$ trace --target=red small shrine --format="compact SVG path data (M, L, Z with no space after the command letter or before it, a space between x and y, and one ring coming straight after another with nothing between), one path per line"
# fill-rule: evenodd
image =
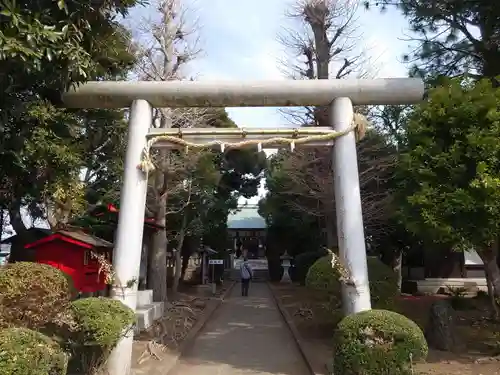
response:
M107 286L105 282L105 273L100 270L100 265L96 256L102 255L107 262L111 262L113 244L100 238L78 231L61 230L53 234L26 245L25 249L33 249L35 253L35 261L38 263L48 264L61 270L72 278L75 288L82 293L92 293L105 290Z
M103 215L106 212L116 215L116 219L118 217L119 209L115 206L112 204L107 204L105 207L104 212L101 205L101 210L96 210L94 214L94 215L98 217ZM154 218L151 218L145 217L144 221L144 225L145 229L150 229L155 230L164 229L165 227L161 225L157 224Z

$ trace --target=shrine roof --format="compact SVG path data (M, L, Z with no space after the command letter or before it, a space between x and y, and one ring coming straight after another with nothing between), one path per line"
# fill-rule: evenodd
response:
M239 208L236 212L232 213L228 216L227 225L228 229L232 230L241 229L246 229L250 230L255 229L259 230L268 228L264 218L258 214L258 207L253 205L247 205Z
M53 234L26 245L25 248L32 248L45 243L51 242L57 240L68 242L81 247L88 248L112 248L113 244L98 237L77 230L73 231L65 230L60 230Z

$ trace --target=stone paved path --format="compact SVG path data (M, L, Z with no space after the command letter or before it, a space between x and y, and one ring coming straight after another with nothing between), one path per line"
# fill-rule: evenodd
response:
M308 370L285 323L276 306L268 286L264 283L255 283L250 286L250 297L241 297L240 285L235 285L230 296L215 313L199 335L190 351L183 356L180 362L168 375L310 375Z

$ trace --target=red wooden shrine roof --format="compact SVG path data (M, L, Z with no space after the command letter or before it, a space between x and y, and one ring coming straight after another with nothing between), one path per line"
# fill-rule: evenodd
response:
M147 218L147 216L144 220L144 224L148 226L152 227L156 229L163 229L166 227L159 224L157 224L155 219L153 218ZM114 213L118 214L120 209L116 208L113 204L107 204L106 207L106 211L110 213ZM100 213L96 213L95 216L101 216L105 213L101 212Z
M53 234L31 243L27 244L24 248L33 248L46 243L52 242L58 240L73 244L87 249L100 248L112 248L113 244L100 238L91 235L80 231L76 231L60 230Z

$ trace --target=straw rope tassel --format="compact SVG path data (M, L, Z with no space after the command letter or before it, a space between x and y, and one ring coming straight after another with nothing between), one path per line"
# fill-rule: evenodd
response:
M353 121L351 127L341 132L334 132L327 134L318 135L299 138L288 138L280 137L270 138L266 140L250 140L232 143L218 141L214 141L202 144L192 143L176 136L168 135L159 135L149 139L144 148L141 161L138 168L145 173L149 173L155 169L153 162L150 155L150 151L153 145L160 141L167 141L187 149L207 149L217 146L222 150L243 148L250 146L256 146L260 149L265 146L271 144L276 144L289 145L290 147L313 142L333 140L356 130L356 140L362 139L366 133L367 120L365 116L361 114L355 113L353 117Z

